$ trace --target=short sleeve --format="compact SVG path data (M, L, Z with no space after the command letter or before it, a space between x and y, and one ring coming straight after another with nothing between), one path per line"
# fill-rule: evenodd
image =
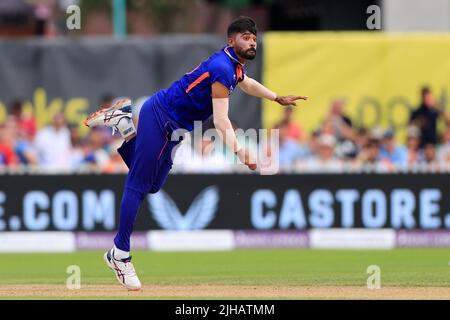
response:
M217 60L213 60L209 65L209 74L211 79L211 83L218 82L222 84L226 87L229 88L233 85L232 78L233 73L231 72L230 71L228 66L222 62L221 62Z

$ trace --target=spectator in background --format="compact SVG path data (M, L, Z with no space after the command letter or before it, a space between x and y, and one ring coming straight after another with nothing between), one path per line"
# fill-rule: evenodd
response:
M84 159L84 149L83 142L79 134L78 126L72 124L68 126L70 134L70 139L72 148L71 149L70 161L70 165L72 169L76 170L80 169L83 165Z
M416 126L420 129L421 133L421 142L420 147L424 147L425 145L430 143L435 144L438 142L437 135L437 120L441 115L449 126L450 122L450 115L443 109L438 106L433 97L430 88L424 87L421 91L421 103L419 107L411 113L410 118L410 125Z
M295 163L299 159L303 157L306 153L304 148L294 139L290 137L289 130L289 124L286 122L282 122L276 129L280 130L279 131L279 151L278 158L280 166L285 167L289 166Z
M381 138L378 134L378 130L374 130L374 132L370 136L367 145L363 149L358 155L356 159L356 163L361 167L370 169L370 171L380 172L387 172L392 171L395 169L392 163L388 158L382 159L381 156Z
M232 162L228 162L224 155L224 152L222 148L224 142L220 141L214 141L209 137L203 135L199 137L193 137L190 133L186 133L183 141L176 152L173 161L175 171L176 170L182 170L189 173L211 173L213 174L225 172L229 172L231 168ZM215 149L215 143L220 143L219 151Z
M39 162L42 167L47 170L53 170L57 171L62 170L67 170L71 168L71 153L72 149L70 132L66 124L64 117L62 113L56 113L53 118L51 125L41 129L37 132L35 140L35 146L37 150L39 158Z
M121 138L119 138L114 140L111 146L108 159L107 160L103 165L102 168L102 172L109 174L113 174L126 173L128 172L128 168L127 166L120 155L117 151L118 148L122 145L123 141Z
M23 104L19 99L12 102L10 109L10 115L6 122L7 126L10 125L14 127L14 133L15 139L14 146L14 150L17 156L18 162L23 165L28 165L35 166L39 163L36 149L35 148L33 142L37 129L37 123L35 118L30 114L25 113L23 110Z
M362 149L358 156L358 161L362 164L373 164L381 160L380 155L380 140L376 137L371 136L368 141L366 146Z
M442 140L437 152L437 157L440 162L450 164L450 126L447 126L442 136Z
M112 103L114 99L114 97L113 95L109 93L104 93L106 94L103 94L100 101L100 105L102 109L111 107Z
M106 144L105 144L103 136L102 131L95 128L89 132L88 141L86 145L84 146L85 154L83 161L83 165L89 167L93 169L97 169L101 168L107 164L109 156L108 152L104 148Z
M315 157L319 152L319 140L321 136L321 132L320 128L312 131L306 143L300 145L301 152L300 156L301 157L296 160L300 163L312 157Z
M395 139L395 132L393 129L389 129L384 133L380 153L380 160L387 160L391 162L397 166L403 166L407 165L407 159L408 153L406 147L397 145Z
M345 103L343 99L337 99L332 102L329 114L326 120L329 126L330 125L332 129L331 129L336 138L338 142L344 140L348 139L352 140L354 139L354 135L352 127L352 122L350 118L345 115L344 111Z
M39 164L38 158L37 151L33 143L33 136L29 134L24 126L20 126L15 117L9 116L6 122L6 127L10 129L8 135L14 138L14 151L16 154L19 164L23 165L36 166Z
M31 114L27 114L23 112L23 105L21 101L16 100L11 104L10 111L10 115L14 118L17 123L19 131L21 131L24 139L29 140L34 139L37 129L37 125L36 120Z
M305 133L302 127L297 123L293 120L293 107L291 106L285 106L284 109L284 115L282 119L275 127L276 128L280 127L282 125L287 127L286 131L287 130L286 134L288 138L299 141L301 142L305 140Z
M230 167L233 163L228 162L224 154L223 149L227 147L220 139L215 141L210 138L211 137L204 136L194 144L194 156L193 158L194 166L197 165L197 169L199 172L214 173L219 173L223 172L230 171Z
M345 103L343 99L335 99L331 104L330 111L324 122L322 126L322 133L327 134L333 135L336 139L336 155L341 158L355 158L357 151L357 147L355 143L356 136L352 127L352 122L350 118L344 114L344 109Z
M184 133L183 140L179 145L179 146L174 154L172 171L176 172L179 171L188 171L186 169L194 155L193 138L192 132Z
M421 130L417 127L413 126L409 126L411 127L408 127L407 138L407 162L408 166L416 165L417 164L421 161L422 155L420 151L421 137Z
M306 157L308 157L318 153L319 145L319 139L321 135L321 131L318 129L317 129L312 132L307 145L307 152Z
M14 167L17 163L17 159L16 155L14 151L14 138L11 133L6 123L4 124L0 124L0 167Z
M420 160L424 163L430 164L438 162L437 161L436 151L436 147L434 144L430 143L429 143L425 145L423 149L423 158Z
M36 1L35 6L35 10L36 27L35 34L38 36L54 36L56 31L52 21L53 13L53 9L51 3L48 1Z
M324 134L319 137L317 142L318 146L317 153L305 161L303 166L300 162L297 167L297 168L315 172L339 172L342 168L342 163L336 158L335 154L336 140L334 136L328 134Z
M420 167L422 172L437 172L439 169L439 164L437 160L436 145L431 143L427 143L422 150L421 167Z
M363 127L361 127L357 129L355 139L357 151L357 153L361 152L367 145L369 140L369 134L367 129Z

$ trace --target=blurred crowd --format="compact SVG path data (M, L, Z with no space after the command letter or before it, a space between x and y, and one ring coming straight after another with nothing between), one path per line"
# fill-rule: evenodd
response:
M262 152L264 157L271 156L276 157L275 162L279 164L279 172L309 172L314 173L331 172L375 172L382 173L405 172L450 172L450 115L434 98L430 88L425 87L420 91L421 99L420 104L411 111L406 128L406 137L401 140L394 128L384 128L380 127L366 128L355 125L352 120L345 112L345 100L339 99L332 101L329 111L324 119L309 135L293 117L295 109L288 107L284 109L283 117L272 129L278 129L279 144L277 152L272 153L265 147L258 147L257 141L251 141L250 146L254 152ZM236 171L237 167L230 164L229 157L226 153L210 151L212 142L204 139L193 152L209 155L198 158L190 156L191 151L185 152L179 158L188 159L197 159L190 165L186 164L180 169L190 172L225 172ZM443 129L439 133L438 126L439 120L444 123ZM241 144L246 143L241 140Z
M424 87L421 91L421 101L419 106L411 111L405 141L398 141L395 129L376 127L372 128L356 127L344 111L345 101L339 99L332 102L328 115L307 140L301 126L292 120L292 109L286 109L284 118L278 125L280 136L279 164L284 171L315 172L350 172L354 171L385 172L450 172L450 114L437 103L428 87ZM438 122L441 118L445 124L442 134L438 134Z
M126 172L127 168L117 151L123 141L119 135L112 135L111 128L101 127L93 128L86 137L81 138L79 132L78 125L68 125L62 113L55 114L49 126L37 129L36 119L32 115L26 114L23 110L21 102L17 101L12 104L7 120L0 127L0 168L7 169L12 172L24 170L28 172L70 173L75 172L84 172L119 173ZM108 95L103 98L102 105L107 108L112 102L112 97Z
M261 147L257 140L245 135L243 131L237 135L241 145L249 146L254 154L272 156L282 172L401 172L405 171L422 172L450 172L450 116L435 100L430 89L425 87L421 92L421 104L411 112L405 142L398 141L394 128L371 128L357 127L345 113L345 100L338 99L332 102L327 116L311 134L307 134L300 124L293 120L294 109L289 107L285 108L283 117L273 128L278 130L278 152L274 152L268 147ZM6 122L0 125L0 168L7 171L70 172L124 173L128 170L117 151L122 143L120 135L113 135L110 127L93 127L85 137L80 137L78 126L67 124L62 113L54 114L51 125L38 129L34 116L24 113L21 102L13 102ZM189 173L210 173L247 172L239 163L233 153L223 145L221 141L204 135L185 134L184 140L179 146L174 158L174 172ZM113 97L105 94L100 105L107 107L113 103ZM442 134L438 134L438 122L441 118L445 124Z

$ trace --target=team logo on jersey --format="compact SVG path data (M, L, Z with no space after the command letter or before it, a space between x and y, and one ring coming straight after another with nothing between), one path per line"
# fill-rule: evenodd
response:
M148 202L152 217L161 228L172 230L196 230L206 228L214 218L218 207L219 197L218 187L214 186L210 186L205 189L196 197L186 213L183 215L173 200L167 193L162 190L155 194L148 195Z

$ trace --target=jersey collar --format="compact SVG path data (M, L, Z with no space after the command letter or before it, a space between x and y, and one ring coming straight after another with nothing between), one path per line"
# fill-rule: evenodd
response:
M241 66L245 65L239 61L237 56L234 51L232 47L228 46L225 46L223 49L223 50L230 58L230 59L236 63L240 64Z

